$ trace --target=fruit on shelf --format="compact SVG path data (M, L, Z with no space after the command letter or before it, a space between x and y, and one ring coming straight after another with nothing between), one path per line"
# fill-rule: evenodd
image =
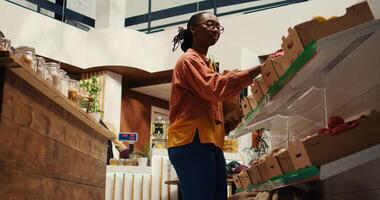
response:
M329 129L333 129L338 126L338 125L343 124L345 123L342 117L338 116L333 116L329 118L328 121L328 127Z
M273 58L276 58L284 55L284 51L281 49L279 50L278 50L274 53L270 55L272 59Z
M359 126L359 119L358 119L345 123L343 118L339 116L333 116L328 119L328 128L321 128L316 131L319 134L327 134L333 136L340 134L348 130L353 129ZM359 118L366 118L366 116L362 116Z
M330 134L331 132L331 130L327 128L320 128L322 129L318 129L317 133L318 131L318 134Z
M350 125L343 123L344 124L340 124L333 129L330 134L330 135L335 136L333 135L337 135L351 129Z

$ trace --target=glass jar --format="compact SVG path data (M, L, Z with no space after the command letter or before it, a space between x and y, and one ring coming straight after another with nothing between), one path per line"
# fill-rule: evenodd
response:
M60 71L60 65L56 63L52 62L47 62L49 63L46 63L47 68L49 69L50 75L48 78L48 82L50 82L51 81L52 85L59 91L61 91L62 85L62 79L59 69ZM49 80L50 78L51 80Z
M121 166L125 165L125 159L119 159L118 161L118 165L122 165Z
M68 98L72 101L76 103L78 103L79 99L79 81L71 79L69 79L68 94Z
M67 72L61 69L60 68L60 73L62 78L61 81L61 92L64 96L68 97L68 87L69 75L68 77Z
M118 160L113 158L112 157L109 161L109 164L114 166L117 165L118 165Z
M0 51L7 51L11 50L11 41L8 39L4 38L0 38Z
M16 57L21 63L21 64L29 67L34 71L35 71L37 60L36 62L35 50L33 47L21 46L22 47L17 47L14 52L14 54Z
M45 61L43 57L37 57L37 63L36 72L38 75L39 76L43 79L46 79L46 75L47 69L46 71Z

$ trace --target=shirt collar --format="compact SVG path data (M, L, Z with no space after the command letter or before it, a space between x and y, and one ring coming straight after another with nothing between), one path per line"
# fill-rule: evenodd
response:
M209 59L205 56L203 55L191 48L190 47L187 51L187 52L191 52L197 54L206 64L209 63Z

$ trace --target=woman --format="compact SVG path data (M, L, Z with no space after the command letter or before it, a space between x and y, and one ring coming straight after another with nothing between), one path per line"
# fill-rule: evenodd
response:
M227 190L225 160L222 149L224 142L224 126L223 115L220 101L228 99L238 94L244 88L251 84L253 79L260 73L260 69L256 67L248 70L229 72L223 75L221 75L213 71L208 59L206 57L208 48L216 43L224 29L219 23L217 17L210 13L204 12L193 15L190 19L187 25L187 29L180 28L178 33L173 40L174 44L173 51L180 45L185 54L181 55L177 62L173 72L172 87L172 91L170 99L170 125L168 133L168 150L169 158L175 169L178 176L183 197L186 200L225 200L227 197ZM229 127L233 126L236 127L236 122L230 122Z

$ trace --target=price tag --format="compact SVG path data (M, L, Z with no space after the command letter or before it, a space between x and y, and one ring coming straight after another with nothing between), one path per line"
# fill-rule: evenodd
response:
M136 142L137 142L138 138L138 133L136 132L120 132L118 135L118 140L124 142L128 142L132 144Z

